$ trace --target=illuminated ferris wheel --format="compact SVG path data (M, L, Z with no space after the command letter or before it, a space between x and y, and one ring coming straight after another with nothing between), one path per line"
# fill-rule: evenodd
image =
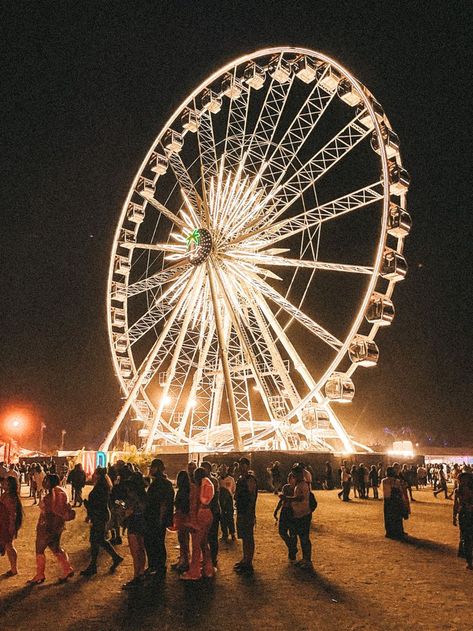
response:
M344 67L326 56L310 50L289 47L263 50L236 60L209 77L176 110L157 137L139 169L125 203L115 233L108 283L108 326L114 364L124 395L124 403L102 447L107 450L124 420L136 422L146 451L163 444L186 446L191 450L268 449L304 449L351 452L360 446L349 435L335 412L354 397L353 372L360 366L376 366L379 352L374 339L379 328L390 324L395 314L391 298L395 284L404 278L408 267L401 252L412 221L405 208L409 177L401 163L398 138L378 102Z

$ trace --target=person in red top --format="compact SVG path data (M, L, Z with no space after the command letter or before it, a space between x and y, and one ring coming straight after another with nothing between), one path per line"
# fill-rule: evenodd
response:
M67 554L60 545L60 539L65 526L65 522L74 518L75 513L69 503L66 492L60 486L60 481L57 474L47 474L43 482L43 487L46 493L40 504L40 515L38 521L36 535L36 575L27 582L34 584L44 583L46 562L45 551L47 547L54 553L62 571L60 582L64 582L75 574Z
M195 470L194 477L194 483L191 487L190 510L190 523L192 543L192 552L189 570L181 575L180 578L186 580L198 580L203 577L210 578L214 576L214 571L208 539L208 534L213 521L213 516L210 505L214 495L214 487L211 481L207 476L206 470L200 467Z
M19 530L22 524L23 512L19 492L19 483L17 478L9 476L2 480L2 494L0 497L0 554L7 554L10 564L10 570L6 572L4 576L9 577L14 576L18 573L17 568L17 553L13 541L17 536Z

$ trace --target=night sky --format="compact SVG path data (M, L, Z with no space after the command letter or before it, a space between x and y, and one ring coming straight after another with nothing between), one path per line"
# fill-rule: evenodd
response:
M110 250L121 207L140 162L171 112L207 75L238 55L272 45L299 45L329 54L346 66L379 99L401 141L403 161L413 177L407 205L415 223L405 249L410 273L393 294L397 313L393 325L379 334L380 365L372 371L356 371L356 402L341 416L360 438L372 441L388 428L411 427L421 441L473 445L473 401L471 263L472 252L471 137L473 3L469 2L268 2L95 2L14 2L1 2L1 193L0 424L8 408L28 408L32 422L25 443L36 447L40 421L46 422L45 445L58 446L61 428L67 429L66 447L96 446L120 407L120 392L113 372L106 329L105 296Z

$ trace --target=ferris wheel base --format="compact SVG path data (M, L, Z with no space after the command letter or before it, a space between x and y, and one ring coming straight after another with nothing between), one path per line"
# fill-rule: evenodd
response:
M350 438L350 448L347 448L346 442L341 439L338 433L331 428L316 428L308 430L300 423L294 424L283 424L272 421L250 421L239 424L243 449L236 449L233 443L233 434L231 424L221 424L210 431L206 430L196 434L189 438L163 428L157 430L152 448L152 453L201 453L254 452L270 451L318 453L326 453L346 455L358 453L368 453L373 452L371 448Z

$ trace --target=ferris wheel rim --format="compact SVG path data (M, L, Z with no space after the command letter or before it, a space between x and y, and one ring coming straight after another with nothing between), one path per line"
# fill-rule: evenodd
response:
M340 72L356 87L364 105L370 114L377 135L381 137L381 129L370 100L371 94L346 68L330 57L319 52L306 48L282 46L261 49L230 61L204 80L175 110L162 127L160 132L153 142L139 168L131 186L122 209L113 240L107 287L107 315L111 313L111 289L114 273L114 256L116 252L121 228L125 220L127 207L142 173L149 161L157 144L162 140L164 134L178 118L188 103L201 93L204 88L230 70L244 63L266 55L289 53L308 55L329 64ZM326 370L318 381L316 386L286 418L290 418L303 407L303 402L314 396L316 390L320 390L328 378L346 354L351 341L360 329L366 309L379 277L385 245L385 239L390 198L388 183L389 182L388 161L384 145L380 143L380 155L382 168L383 192L383 208L379 241L370 281L368 287L364 292L364 298L351 328L345 336L345 341ZM108 328L114 363L123 390L127 392L127 385L120 372L116 355L114 351L111 320L108 316ZM390 282L386 294L392 294L395 283ZM373 326L369 335L374 338L377 331ZM351 367L351 375L357 367L354 363Z

